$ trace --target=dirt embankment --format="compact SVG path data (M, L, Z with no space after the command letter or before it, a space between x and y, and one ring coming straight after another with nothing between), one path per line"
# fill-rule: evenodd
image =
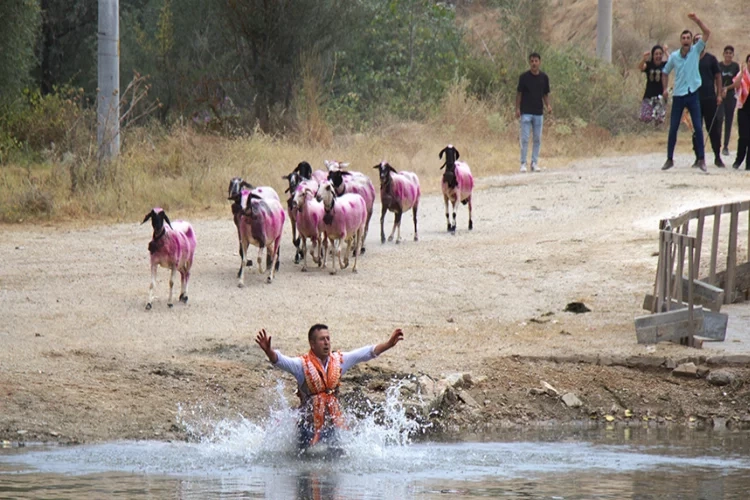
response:
M749 369L741 357L720 359L716 356L750 354L746 305L730 305L730 334L726 341L697 350L668 344L647 348L636 344L633 323L645 295L653 286L658 219L694 207L745 198L749 179L739 171L713 169L707 177L689 168L690 158L678 158L678 167L668 173L660 172L661 155L583 161L556 170L481 179L475 196L474 231L468 232L465 206L459 209L457 235L446 234L442 200L426 195L420 207L420 242L412 242L413 228L405 216L402 245L378 243L378 219L372 220L367 250L356 275L346 270L334 276L315 268L304 274L293 264L289 228L283 240L281 269L271 286L254 272L246 276L246 288L236 287L237 254L235 230L230 219L193 221L199 243L187 306L166 307L166 274L160 269L154 310L144 311L149 278L146 246L151 232L137 223L79 229L50 227L2 227L0 235L0 439L87 441L123 438L184 438L177 416L178 404L220 417L265 417L279 377L291 379L271 368L251 339L258 329L266 328L281 351L292 355L306 351L305 331L320 320L330 325L335 347L345 350L384 340L395 326L405 329L406 340L395 349L347 374L344 391L353 402L364 395L377 401L393 376L428 375L438 381L453 372L470 372L476 383L447 395L434 427L445 432L468 431L512 424L614 419L659 425L668 422L739 425L750 413ZM713 386L704 378L677 378L666 368L688 357L714 371L729 370L734 380L727 386ZM543 390L542 381L581 400L582 406L573 409ZM592 311L578 315L562 311L572 301L583 301Z

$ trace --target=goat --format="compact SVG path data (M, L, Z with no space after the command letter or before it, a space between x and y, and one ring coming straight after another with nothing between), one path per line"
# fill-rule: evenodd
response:
M344 170L329 170L328 179L334 187L336 195L340 196L347 193L358 194L365 200L367 212L364 234L362 239L360 253L364 255L365 251L364 242L368 233L370 220L372 216L375 197L375 189L372 182L368 176L359 172L352 172ZM339 164L343 166L349 164Z
M381 233L381 243L385 243L384 224L385 216L388 210L394 212L394 227L387 241L393 241L394 234L398 228L397 244L401 242L400 230L402 213L411 209L413 213L414 229L414 241L418 241L417 214L421 193L419 179L415 173L403 171L398 172L388 163L384 161L372 168L379 170L380 184L381 215L380 219Z
M313 173L312 168L308 162L302 160L291 173L281 177L288 182L288 188L283 192L289 193L289 197L287 201L287 210L291 222L293 243L296 249L293 263L298 264L303 255L300 245L300 240L297 235L296 216L296 212L292 206L294 195L297 187L301 182L313 180L316 184L310 187L314 193L317 189L317 184L321 181L317 179L325 179L327 174L319 170Z
M315 198L318 186L317 182L312 180L301 183L297 188L292 199L292 209L296 220L301 242L301 250L303 258L303 264L302 271L307 271L307 238L311 240L312 246L311 253L313 260L318 266L322 265L323 238L325 209L322 203Z
M474 184L474 180L469 167L465 162L457 161L460 156L458 150L449 144L447 147L440 151L439 156L441 160L444 153L446 157L446 161L440 168L446 168L442 178L442 190L445 206L445 214L447 222L447 230L450 232L456 232L456 207L459 201L464 205L468 204L469 216L468 230L473 230L472 211L472 193ZM449 200L452 204L453 223L451 224L449 216Z
M247 248L251 244L259 248L257 263L259 273L263 275L264 271L262 260L263 251L266 250L267 267L271 270L266 282L271 283L278 263L280 244L285 219L286 215L280 202L272 198L265 198L254 192L242 190L241 205L242 210L240 224L241 245L243 248L238 287L244 287L244 273Z
M241 243L240 226L240 219L242 211L241 202L242 190L245 188L258 195L264 198L273 199L280 202L278 194L273 188L266 186L254 187L249 183L238 177L234 177L230 182L228 190L228 200L234 201L231 207L233 215L233 219L238 233L239 247L239 251L242 262L245 261L243 248ZM252 260L247 260L247 266L252 268ZM279 264L277 260L276 269L278 272ZM241 272L240 269L237 274L238 279ZM266 263L270 266L270 258Z
M149 299L145 309L150 310L152 307L158 265L170 269L168 307L173 307L172 299L175 272L179 271L181 276L181 292L179 298L179 302L188 303L188 284L197 242L192 226L187 221L176 221L173 225L162 208L155 207L146 215L141 224L151 219L153 231L152 239L147 247L150 253L151 275L151 283L149 289Z
M316 196L316 200L323 203L325 213L323 221L327 238L332 244L332 269L331 274L337 274L336 263L337 258L341 269L348 267L350 253L354 245L354 265L352 271L357 273L357 262L364 237L364 233L367 219L367 207L364 199L361 195L354 193L348 193L338 196L331 182L327 181L319 186ZM341 241L347 242L344 264L341 261ZM327 255L324 255L324 268Z

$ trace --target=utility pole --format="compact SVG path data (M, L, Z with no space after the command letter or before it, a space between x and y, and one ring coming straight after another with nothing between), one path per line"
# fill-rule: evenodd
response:
M98 124L97 133L100 165L104 160L115 158L119 155L120 145L119 125L120 117L119 103L120 99L119 76L119 0L98 0L98 64L97 117Z
M597 29L596 52L596 56L610 64L612 60L612 0L598 0L597 17Z

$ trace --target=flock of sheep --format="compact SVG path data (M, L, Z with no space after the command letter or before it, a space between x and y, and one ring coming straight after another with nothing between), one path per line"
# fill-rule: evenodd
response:
M357 272L358 257L365 252L364 242L367 236L375 198L375 189L369 177L363 173L345 170L349 164L326 160L327 171L313 170L308 162L302 161L290 174L283 176L289 186L285 191L289 196L285 210L276 191L268 186L255 187L238 177L231 179L228 190L228 199L233 201L232 212L239 240L240 267L237 274L239 287L243 287L245 270L252 263L247 254L250 244L258 247L257 265L259 273L265 273L263 255L268 272L267 282L271 283L279 266L279 251L283 229L287 216L291 222L296 264L302 259L302 271L307 271L308 254L319 267L327 268L327 259L330 253L333 274L348 267L350 254L354 256L353 272ZM151 257L151 281L146 309L152 309L157 268L161 266L170 270L168 307L173 307L172 295L175 273L182 275L179 301L187 303L189 278L196 246L195 232L189 222L180 221L172 223L161 208L153 208L142 221L152 221L153 235L148 247ZM402 213L412 209L414 225L414 241L418 240L417 215L421 192L416 173L396 170L384 161L372 168L379 170L381 211L381 244L386 241L383 225L387 211L395 212L394 225L388 240L392 241L396 233L396 244L401 241L400 225ZM459 202L469 207L469 230L473 229L472 214L472 195L474 180L468 165L458 160L459 152L451 144L438 153L441 160L445 154L442 188L448 232L456 232L456 208ZM452 224L449 215L449 201L452 206ZM346 248L342 256L342 246L345 242Z

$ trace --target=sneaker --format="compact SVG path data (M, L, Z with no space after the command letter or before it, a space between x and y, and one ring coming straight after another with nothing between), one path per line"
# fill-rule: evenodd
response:
M721 158L717 156L715 159L714 165L717 167L722 168L726 167L725 166L725 165L721 159Z
M735 162L734 164L733 162L732 168L735 169L739 169L740 165L739 163Z
M696 163L697 168L698 168L703 172L707 172L706 163L705 165L705 160L698 160Z
M692 165L691 167L694 168L698 168L700 163L700 160L696 159Z
M661 168L661 170L667 170L673 167L674 165L674 163L672 159L668 159Z
M520 168L520 172L522 173L526 173L527 171L527 167L525 163L522 163Z
M532 162L531 165L531 171L534 172L538 172L541 170L535 162Z
M722 151L722 155L727 156L729 156L729 151L727 147L724 147Z

